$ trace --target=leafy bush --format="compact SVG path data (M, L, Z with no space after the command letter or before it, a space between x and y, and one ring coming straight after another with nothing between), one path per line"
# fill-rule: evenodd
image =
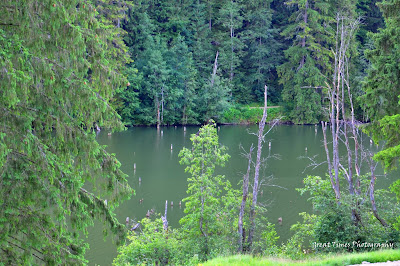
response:
M169 264L176 265L197 265L199 262L198 255L193 252L193 246L188 242L186 237L182 231L177 229L168 229L166 232L163 228L163 221L159 218L152 220L148 218L145 218L140 221L140 232L130 232L128 238L129 244L120 247L118 250L119 255L114 259L113 264L118 265L144 264L161 265Z
M305 220L301 223L298 223L291 228L296 232L282 251L292 258L297 258L301 257L301 250L306 250L312 247L317 252L323 252L364 251L377 249L379 247L365 247L362 243L391 243L396 247L399 243L399 232L395 230L393 226L383 227L372 213L369 200L363 200L363 195L359 197L353 196L342 192L340 204L337 204L335 196L330 186L330 181L317 176L310 176L304 179L305 188L297 189L303 194L307 192L310 196L309 200L312 201L314 210L317 214L312 216L304 213L301 214ZM399 213L399 206L393 202L387 191L379 190L375 194L375 199L381 215L388 222L392 224L396 219L396 213ZM353 209L359 215L361 222L356 223L352 216ZM367 186L368 184L366 177L361 177L361 186ZM309 239L309 244L305 243L305 239ZM322 245L314 245L319 242Z

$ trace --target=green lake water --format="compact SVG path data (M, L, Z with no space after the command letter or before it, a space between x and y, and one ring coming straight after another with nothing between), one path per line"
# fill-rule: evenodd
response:
M158 213L163 213L166 200L174 202L174 207L168 206L168 217L169 225L173 227L179 226L179 220L183 215L183 202L181 209L178 204L186 195L188 173L183 172L185 167L179 164L178 152L185 146L191 147L190 135L196 133L200 127L186 127L186 131L181 127L163 127L158 130L154 127L136 127L108 136L106 131L101 131L97 137L100 144L106 145L109 152L114 153L122 164L121 168L128 176L129 184L135 189L136 193L130 200L122 203L116 211L117 217L123 224L127 216L137 221L145 217L147 211L153 208ZM310 163L308 159L301 159L302 156L315 156L317 162L325 161L325 153L322 143L322 131L320 127L308 126L278 125L267 135L263 150L264 157L276 154L281 159L269 159L261 174L265 181L260 189L263 193L259 197L259 202L267 206L267 217L269 221L276 224L276 229L281 241L286 241L291 235L290 226L300 220L299 212L311 212L311 203L307 201L306 196L302 196L294 189L302 187L302 179L308 175L325 175L328 165L324 164L315 169L307 168ZM224 174L237 188L247 168L247 160L241 155L243 151L240 146L248 150L252 143L257 144L257 137L248 133L257 132L258 126L220 126L218 133L220 143L228 148L227 152L231 157L225 167L217 169L217 173ZM109 237L104 241L100 224L96 224L93 228L89 228L89 237L90 249L87 253L86 257L91 265L110 265L118 250ZM377 188L387 188L394 178L393 176L382 176L377 179ZM365 145L370 146L369 138L365 137ZM283 221L282 225L277 224L280 216ZM377 173L382 173L382 169L378 168Z

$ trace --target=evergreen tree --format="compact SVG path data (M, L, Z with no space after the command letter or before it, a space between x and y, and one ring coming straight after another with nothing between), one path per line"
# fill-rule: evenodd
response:
M141 92L140 97L142 101L142 110L148 124L155 124L159 125L164 124L164 107L166 103L166 95L168 92L168 76L169 74L166 62L164 58L164 55L167 51L165 40L158 36L148 36L148 39L146 43L146 48L143 52L142 57L137 59L137 67L144 77L142 80Z
M331 68L330 63L330 48L332 41L332 36L329 32L330 15L331 7L329 1L321 0L316 1L310 0L294 0L286 3L289 5L297 7L297 9L290 18L291 22L282 33L284 37L292 39L293 43L291 47L285 51L285 57L287 62L278 67L278 71L280 78L280 83L283 85L282 98L286 111L290 120L298 124L309 123L317 123L322 117L322 91L321 87L325 84L325 76L329 76Z
M108 153L97 143L93 130L97 126L122 128L119 118L109 102L116 89L127 86L127 80L119 72L128 61L125 47L118 36L122 36L122 30L117 27L118 19L125 7L124 1L113 1L117 4L111 8L99 0L96 5L90 1L29 1L9 1L0 3L0 10L8 10L0 17L0 111L0 264L80 264L84 262L84 252L87 247L81 233L87 234L86 228L93 224L93 218L99 218L104 221L104 230L110 229L116 236L117 244L125 240L125 228L116 219L113 212L121 199L131 196L132 192L126 181L125 176L119 169L120 164L113 155Z
M371 36L374 42L374 48L365 52L372 64L365 82L365 94L363 98L367 112L372 121L367 130L371 135L376 143L380 140L385 140L385 145L384 149L376 154L374 158L380 161L384 164L386 170L392 169L398 166L400 155L400 105L399 101L400 93L400 0L388 0L380 3L379 6L384 16L386 28L380 30ZM397 194L397 198L400 199L400 178L393 183L391 189ZM400 229L400 216L396 224L396 228Z
M386 140L385 149L377 154L376 158L382 161L385 165L387 169L394 167L400 156L400 105L399 103L400 89L400 0L388 0L379 4L385 20L386 28L382 29L378 32L371 35L374 42L374 48L365 52L372 64L365 82L365 94L363 98L367 112L372 122L369 130L376 143L380 140Z
M264 96L264 86L268 83L269 97L274 103L279 101L279 91L277 82L275 82L276 76L276 67L282 60L282 56L280 51L282 46L275 38L277 35L278 31L272 28L272 11L270 8L271 1L252 0L247 2L245 21L245 26L242 35L245 41L247 48L246 55L243 59L244 63L240 71L245 73L242 82L250 91L246 93L248 95L246 100L258 101L262 101Z
M189 49L191 49L193 56L194 65L197 71L197 80L199 84L199 87L202 87L209 78L212 71L212 64L214 63L215 55L219 45L216 41L212 39L212 33L209 27L209 22L207 18L207 5L199 0L197 0L191 8L192 12L190 16L190 28L193 36L189 40Z
M128 125L133 125L139 122L137 119L140 108L139 90L142 78L142 76L138 75L138 71L135 67L133 63L126 65L125 73L128 79L129 84L126 88L122 88L117 91L116 98L114 102L114 105L121 117L122 121Z
M239 35L242 28L243 20L242 11L243 13L243 5L238 1L226 1L219 11L218 21L219 27L221 30L218 35L220 44L221 44L219 63L220 67L220 74L229 81L229 83L233 97L240 100L241 99L246 98L247 95L240 92L239 81L238 68L242 63L244 44L243 40L241 39Z
M379 28L384 28L384 22L382 14L377 4L378 0L358 0L357 3L357 14L361 17L363 22L358 33L358 38L362 44L368 43L368 39L367 32L372 32L376 33Z
M168 98L170 99L167 105L166 116L168 116L168 123L172 124L176 123L185 124L193 124L198 123L195 103L197 98L196 91L197 85L196 78L197 72L194 66L192 56L185 42L183 37L179 36L174 42L166 55L168 67L170 71L169 80L170 94Z

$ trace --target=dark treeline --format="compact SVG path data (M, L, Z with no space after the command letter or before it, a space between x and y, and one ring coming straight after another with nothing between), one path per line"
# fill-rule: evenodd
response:
M361 1L345 0L341 1L319 0L266 1L256 0L239 1L217 0L202 1L198 0L165 1L135 0L133 8L129 9L122 24L127 33L124 38L134 62L128 65L126 72L131 85L119 93L115 104L126 124L164 125L201 123L211 118L222 123L224 112L239 105L262 102L264 85L268 85L269 101L273 104L282 106L284 118L297 124L316 123L327 118L327 114L323 111L327 103L327 84L333 75L334 58L332 51L335 45L336 15L344 11L348 17L360 18L362 24L357 33L357 39L349 50L351 54L351 87L355 98L364 94L362 83L369 63L364 56L364 49L372 47L367 32L375 32L384 25L383 18L375 0ZM364 114L362 105L356 100L355 107L358 120L367 120Z

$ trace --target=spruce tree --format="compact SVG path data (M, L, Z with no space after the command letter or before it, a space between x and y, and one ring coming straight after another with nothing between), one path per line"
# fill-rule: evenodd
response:
M237 99L244 98L248 95L245 94L241 94L239 84L240 78L238 68L242 63L244 44L243 40L240 37L240 30L242 29L243 19L243 5L238 1L226 1L219 11L218 22L219 30L218 34L220 46L219 53L220 51L219 63L221 75L229 81L232 96Z
M173 43L166 55L168 68L169 68L169 76L168 83L170 88L170 92L168 96L169 101L167 104L166 109L167 123L172 124L178 123L181 124L193 124L198 123L197 118L195 102L196 102L197 98L196 92L197 86L196 78L197 72L194 66L192 55L189 51L189 49L185 42L184 37L179 36Z
M111 230L118 244L125 240L125 230L112 213L121 200L130 196L133 191L128 185L124 174L119 170L120 164L113 155L106 152L105 148L96 142L94 130L98 126L104 128L122 128L118 115L114 110L110 102L116 89L127 86L127 79L119 73L128 60L124 44L119 40L123 33L117 22L126 7L125 1L114 1L115 6L105 5L104 1L39 1L28 0L24 1L3 1L0 5L0 10L6 10L0 18L0 168L0 264L80 264L84 262L84 253L87 246L81 233L87 234L87 227L93 224L95 218L102 219L105 232Z
M372 121L367 130L371 135L376 143L381 140L385 141L384 149L376 154L374 159L381 161L384 165L386 170L389 170L398 167L400 155L400 65L400 0L389 0L378 3L384 17L386 28L380 30L376 33L371 35L374 42L374 48L370 50L366 51L366 56L372 63L365 81L365 94L362 98L368 114ZM397 199L400 200L400 178L392 184L391 189L397 195ZM400 227L400 218L399 216L395 225L398 230Z
M331 8L329 1L323 0L314 1L312 0L294 0L286 3L291 6L295 6L296 10L290 18L291 22L282 33L283 36L292 40L292 46L285 51L285 56L287 62L278 67L278 71L280 78L280 82L283 86L282 97L286 111L290 120L298 124L317 123L322 117L322 87L325 83L325 76L329 76L331 57L330 49L333 35L329 33L330 14Z
M246 54L243 59L243 66L240 70L244 75L242 82L248 90L246 100L259 102L263 101L264 93L264 86L268 83L269 99L273 99L274 102L279 102L279 89L276 81L276 67L282 60L282 55L280 51L282 46L276 39L278 35L278 31L272 27L272 11L270 7L271 1L252 0L247 2L246 9L244 27L242 35L246 45Z
M399 0L382 1L379 5L385 20L386 28L380 30L376 33L371 35L374 42L374 48L370 50L366 51L366 55L372 64L365 82L365 94L363 98L367 112L372 122L369 128L370 132L376 143L380 140L386 140L385 149L377 154L376 158L382 161L387 169L395 167L400 157L400 105L399 103L400 89L400 2Z

